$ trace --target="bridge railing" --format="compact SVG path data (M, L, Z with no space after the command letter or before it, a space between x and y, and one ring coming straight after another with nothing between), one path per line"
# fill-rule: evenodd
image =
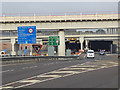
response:
M118 32L110 33L88 33L82 32L84 33L65 33L65 35L111 35L118 34ZM59 35L56 33L37 33L37 36L42 36L55 35ZM15 34L5 34L3 33L0 37L17 37L17 33Z
M86 15L81 14L79 15L61 15L57 16L59 15L54 16L48 15L50 16L2 16L2 19L0 19L0 22L14 22L19 21L17 22L24 21L57 21L66 20L64 21L69 20L96 20L101 19L99 20L108 19L118 19L118 14L94 14L88 15L90 14Z

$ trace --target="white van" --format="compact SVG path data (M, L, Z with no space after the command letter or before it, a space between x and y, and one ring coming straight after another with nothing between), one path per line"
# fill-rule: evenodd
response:
M88 50L87 53L87 58L94 58L94 50Z

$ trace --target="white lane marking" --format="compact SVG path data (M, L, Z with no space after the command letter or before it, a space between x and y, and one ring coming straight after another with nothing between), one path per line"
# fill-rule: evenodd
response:
M24 80L29 79L40 76L40 75L37 75L37 76L33 76L34 77L26 78L27 79L19 80L19 81L15 81L16 82L9 83L1 86L1 87L6 87L6 88L9 87L7 85L11 85L12 83L18 83ZM14 88L21 88L21 87L29 86L29 85L35 84L35 83L31 83L26 85L21 85L22 86L14 87ZM39 83L39 82L44 82L45 81L51 80L56 78L60 78L60 77L55 77L55 78L47 79L37 82L36 83ZM72 73L70 74L71 75L71 74L75 74L75 73ZM61 70L62 68L57 70ZM86 63L83 63L82 65ZM51 72L48 72L48 73L51 73ZM44 74L47 74L47 73L44 73ZM42 73L41 75L43 75ZM55 70L56 71L56 70ZM53 71L52 71L53 72ZM78 73L78 72L77 73ZM62 76L63 77L63 76Z
M36 82L34 82L26 85L22 85L17 87L14 87L15 88L25 87L25 86L28 86L33 84L40 83L40 82L48 81L48 80L56 79L56 78L60 78L60 77L54 77L54 78L50 78L50 79L44 79L44 80L40 80ZM61 77L69 76L69 75L79 74L79 73L87 72L92 70L97 70L103 68L103 67L97 68L97 69L90 69L88 71L76 72L76 71L72 71L72 72L70 71L71 73L68 74ZM44 73L44 74L50 74L50 73L58 72L58 70L63 70L63 68L51 72ZM8 87L7 85L11 85L11 84L6 84L6 85L3 85L4 88L5 86ZM108 66L104 68L108 68L108 67L114 67L111 65L111 66ZM19 83L20 81L23 81L23 80L17 81L15 82L16 84L17 82ZM37 76L34 76L34 77L37 77L38 75ZM27 80L28 78L27 79L24 79L24 80ZM33 77L30 77L30 78L33 78ZM84 64L82 64L83 66ZM59 71L60 73L61 71ZM68 68L68 67L65 67ZM43 74L40 74L43 75ZM62 71L63 72L63 71ZM66 72L66 71L65 71ZM67 71L68 72L68 71ZM76 73L75 72L76 72ZM40 75L39 76L40 76Z
M83 67L88 67L92 68L95 67L99 67L96 65L74 65L76 66L71 66L72 68L76 67L80 67L78 68Z
M31 66L33 67L28 67L31 68L35 68L39 66Z
M117 62L109 62L107 63L118 64L118 62Z
M27 69L29 67L24 67L21 69Z
M0 73L11 72L15 70L13 69L10 70L2 71Z
M25 86L33 85L33 84L40 83L40 82L48 81L48 80L56 79L56 78L46 79L46 80L42 80L42 81L34 82L34 83L31 83L26 85L22 85L14 88L21 88L21 87L25 87ZM68 74L62 77L70 76L70 75L74 75L74 74ZM79 72L79 73L83 73L83 72ZM101 69L101 68L98 68L98 69ZM60 78L60 77L57 77L57 78ZM86 72L86 71L83 71ZM97 70L97 69L96 70ZM49 73L49 72L48 73ZM22 81L22 80L21 80Z
M52 71L54 72L50 72L53 73L79 73L76 71Z
M31 83L29 84L16 87L14 88L19 88L31 85L42 82L52 80L57 78L50 78L52 79L48 79L40 81L35 83ZM63 77L70 76L71 75L75 75L73 74L66 74L68 75L64 75ZM85 71L81 72L77 73L77 74L85 72L86 72L88 71ZM102 68L99 68L95 70L101 69ZM56 77L59 78L61 77Z
M29 67L24 67L21 69L29 69L39 67L37 66L33 66Z
M59 75L39 75L41 76L37 76L40 77L62 77Z
M28 82L32 83L33 81L33 83L41 81L39 80L24 80L19 82L22 82L20 83Z
M2 89L14 88L12 86L8 86L6 87L2 87Z
M72 70L78 70L82 68L74 68L76 67L72 68L71 67L69 68L64 68L64 70L69 70L67 69Z

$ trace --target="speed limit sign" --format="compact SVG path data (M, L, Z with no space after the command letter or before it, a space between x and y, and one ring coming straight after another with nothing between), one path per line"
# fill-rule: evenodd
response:
M27 31L29 31L29 33L33 33L33 29L31 28Z

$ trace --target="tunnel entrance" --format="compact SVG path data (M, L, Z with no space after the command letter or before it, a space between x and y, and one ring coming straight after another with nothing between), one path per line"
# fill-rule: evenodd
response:
M79 48L80 50L81 48L80 49L81 45L79 41L80 40L69 40L71 41L67 41L65 42L66 48L67 49L71 49L72 51L75 50L77 52L79 52ZM85 48L85 41L83 44L83 48Z
M100 40L102 41L98 40L100 41L95 40L97 41L89 41L88 47L93 50L95 51L99 51L100 49L104 50L103 49L108 52L111 51L111 43L112 45L113 41L108 41Z

